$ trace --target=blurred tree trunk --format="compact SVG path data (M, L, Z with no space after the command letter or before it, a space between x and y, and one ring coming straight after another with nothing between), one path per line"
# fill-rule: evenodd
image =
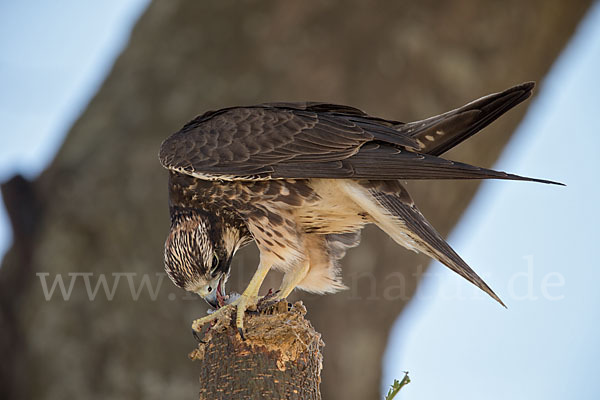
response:
M16 179L3 190L16 230L14 246L4 259L0 275L1 348L4 358L0 398L193 398L198 391L199 363L190 364L184 357L192 342L189 323L204 312L204 304L174 287L162 274L162 246L169 226L166 193L167 176L156 159L160 141L198 113L225 106L270 101L320 100L353 105L380 116L402 120L421 118L454 108L474 98L528 80L540 81L575 29L590 2L550 0L463 1L449 2L439 0L374 2L338 0L316 2L232 1L193 1L173 0L153 2L134 30L128 47L119 57L110 76L68 136L53 164L32 184ZM391 325L413 294L428 260L403 250L378 231L367 229L361 246L351 252L344 263L344 274L351 291L320 297L301 294L309 311L308 316L325 341L322 393L325 399L373 399L379 395L382 357ZM454 225L478 186L473 182L410 183L411 192L425 215L445 235ZM527 108L522 106L447 156L479 165L491 166ZM257 263L256 251L248 248L235 261L234 289L240 290ZM67 290L73 278L75 282L67 301L57 292L45 299L42 282L51 288L57 273L62 275ZM86 292L86 283L92 290L103 275L114 293L106 296L101 286L92 302ZM138 289L146 281L155 291ZM275 288L279 283L272 277L267 284Z

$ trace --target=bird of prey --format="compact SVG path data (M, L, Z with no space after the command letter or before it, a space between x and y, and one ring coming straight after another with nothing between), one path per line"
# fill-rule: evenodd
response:
M341 281L338 262L350 247L358 246L360 230L367 224L375 224L399 244L437 260L487 293L502 305L502 301L444 240L419 211L400 181L420 179L499 179L557 183L551 181L524 177L444 159L439 156L476 133L504 113L530 96L535 83L529 82L481 98L452 111L416 122L404 123L371 116L353 107L316 102L292 103L273 103L209 111L188 123L162 143L159 155L161 164L169 170L169 201L171 225L164 252L166 271L176 285L201 296L218 310L193 322L193 329L197 331L227 309L237 308L236 324L243 337L244 311L256 307L261 284L271 267L283 271L284 277L275 298L284 299L296 288L315 293L333 293L346 287ZM232 258L238 249L253 240L260 250L260 260L257 270L241 296L229 304L225 304L225 284L229 275Z

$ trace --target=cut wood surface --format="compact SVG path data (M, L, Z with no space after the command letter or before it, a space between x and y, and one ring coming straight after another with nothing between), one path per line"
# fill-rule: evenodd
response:
M189 332L191 321L206 312L205 302L174 287L163 272L163 245L169 228L167 174L156 158L160 143L190 119L210 109L272 101L325 101L351 105L379 116L404 121L417 120L449 110L481 96L531 79L539 82L534 96L545 87L542 79L575 30L591 1L532 0L482 1L387 1L377 5L361 0L335 0L319 2L167 0L151 2L101 88L69 132L53 163L34 181L14 180L2 189L15 232L13 246L3 260L0 270L0 349L4 360L0 374L0 399L189 399L197 394L200 363L188 363L185 357L194 341ZM351 250L342 262L343 281L351 290L328 296L294 293L308 307L310 320L325 340L321 393L326 400L380 399L382 360L391 326L412 297L430 259L404 250L376 229L366 228L361 245ZM409 190L422 212L444 236L450 231L477 190L477 182L409 182ZM449 153L448 158L486 167L492 166L534 97ZM235 256L228 288L242 293L259 260L253 245ZM45 274L49 286L60 275L68 289L72 274L77 274L71 296L65 301L57 288L51 299L44 295L39 274ZM110 292L117 276L121 276L110 301L101 286L92 301L82 280L88 276L92 288L105 276ZM279 287L280 275L271 273L262 290ZM482 275L493 273L488 265L470 265ZM141 286L144 278L155 292ZM31 121L21 121L34 130Z
M287 302L283 301L270 308L268 312L259 314L247 313L245 341L241 338L230 318L221 318L212 326L208 328L197 347L189 355L191 359L201 364L199 381L200 385L199 398L204 399L320 399L320 375L322 367L322 352L323 342L320 335L305 318L306 310L301 302L296 302L290 309Z

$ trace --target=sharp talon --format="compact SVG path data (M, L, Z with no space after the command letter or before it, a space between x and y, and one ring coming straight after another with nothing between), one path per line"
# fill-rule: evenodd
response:
M218 320L222 318L228 314L231 310L231 306L227 305L216 310L210 314L201 318L194 320L192 324L192 329L198 333L202 333L203 326L208 325L206 326L211 327L217 324Z
M246 339L244 335L243 328L239 327L238 328L238 333L239 333L242 340L245 341Z
M194 337L199 343L206 344L207 342L203 340L199 337L198 332L195 331L197 330L192 329L192 333Z

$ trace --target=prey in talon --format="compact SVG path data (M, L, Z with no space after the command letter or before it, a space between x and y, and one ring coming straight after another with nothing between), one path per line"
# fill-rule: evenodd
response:
M497 179L558 184L551 181L520 176L449 160L442 154L470 137L531 95L534 84L529 82L481 98L451 111L418 121L406 123L375 117L353 107L318 102L261 104L210 111L195 118L163 142L159 154L160 162L169 172L169 203L171 226L165 246L165 269L175 284L202 297L217 310L193 322L194 330L230 311L239 330L243 335L245 310L256 309L262 282L272 267L285 273L280 288L267 302L283 301L295 288L314 293L333 293L344 289L338 263L347 250L358 245L362 227L374 223L399 244L409 249L429 255L484 291L501 304L501 300L492 290L447 243L417 208L403 184L407 180L452 179ZM241 295L234 298L225 294L225 284L231 271L232 258L239 249L253 241L260 251L260 260L254 275Z

